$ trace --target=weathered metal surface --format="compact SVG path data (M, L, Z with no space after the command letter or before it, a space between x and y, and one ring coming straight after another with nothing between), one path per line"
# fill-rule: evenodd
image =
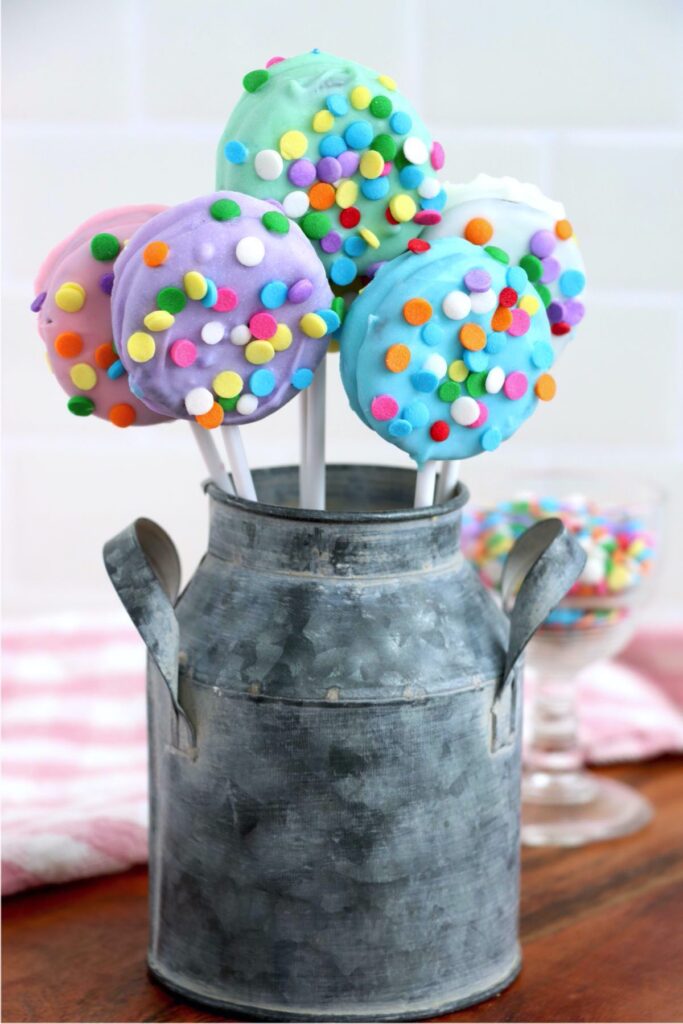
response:
M137 524L108 544L105 557L112 580L150 649L149 692L151 799L149 964L163 983L204 1002L266 1019L325 1020L412 1019L472 1003L503 988L518 972L520 708L516 649L508 655L508 623L458 551L459 523L467 492L462 485L451 502L434 509L410 510L414 473L379 467L329 467L329 513L283 508L296 502L297 471L292 468L256 472L257 494L272 507L225 496L210 487L210 548L176 606L178 631L168 620L173 557L155 533L150 572L140 568L150 535ZM580 572L581 558L561 530L530 542L520 573L528 578L520 593L512 632L521 651L549 599ZM172 663L178 658L176 710Z

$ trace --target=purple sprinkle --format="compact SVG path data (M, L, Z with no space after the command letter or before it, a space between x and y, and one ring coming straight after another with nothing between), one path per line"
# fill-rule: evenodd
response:
M288 169L288 177L291 183L298 187L306 187L311 185L316 179L316 167L312 162L306 159L300 159L293 162Z
M320 245L324 252L331 254L338 251L341 246L342 242L341 236L336 231L331 231L320 240Z
M316 166L318 179L323 182L330 183L337 181L342 177L342 167L340 163L336 158L327 156L319 160Z
M563 304L558 301L552 301L547 308L547 312L548 318L551 323L559 322L565 320L565 312Z
M304 278L297 281L290 286L287 297L288 301L296 304L304 302L309 298L313 291L313 283L309 280Z
M556 240L553 234L548 230L537 230L531 238L530 243L530 249L531 253L541 259L551 255L556 247Z
M47 293L43 291L36 296L32 302L30 306L31 311L37 313L40 311L43 305L46 298Z
M351 177L358 170L360 159L359 154L350 150L346 150L339 155L337 159L341 167L343 177Z
M110 272L101 276L99 282L100 287L103 292L108 295L111 295L114 282L114 274Z
M370 278L374 277L379 270L384 264L387 261L379 261L369 265L364 272L365 276Z
M569 299L564 302L564 320L573 327L582 321L585 313L585 308L583 303L577 300Z
M558 260L554 257L548 257L541 260L543 269L541 277L541 283L546 284L551 283L557 279L560 273L560 265Z
M491 275L486 271L479 268L474 268L466 273L464 277L464 283L469 290L475 292L485 292L490 288L491 282Z

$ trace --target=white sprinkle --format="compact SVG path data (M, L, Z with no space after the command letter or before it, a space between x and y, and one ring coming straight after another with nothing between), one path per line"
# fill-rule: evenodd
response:
M408 161L414 164L421 164L427 161L428 157L427 147L421 139L415 136L410 136L404 141L403 148L403 154Z
M201 387L196 387L188 392L185 398L185 406L188 413L193 416L198 416L209 412L213 407L214 399L211 393L208 389Z
M440 380L446 375L448 365L446 359L438 353L433 353L424 361L422 368L425 371L432 373Z
M237 346L245 346L251 339L251 333L248 326L244 324L233 327L230 333L230 341Z
M244 266L250 267L255 266L261 263L265 256L265 248L262 241L258 238L251 236L244 236L237 244L235 254L238 262Z
M283 208L286 215L292 218L298 218L304 215L307 211L310 205L308 195L303 191L297 190L289 193L283 198Z
M485 388L488 394L497 394L502 389L505 378L505 372L501 366L495 366L488 371L485 383Z
M222 323L218 321L209 321L202 326L201 333L201 339L207 344L214 345L220 342L225 337L225 329Z
M269 181L277 179L283 171L283 159L277 151L270 149L265 149L258 152L254 159L254 168L255 172L261 179Z
M447 317L453 320L460 320L465 318L470 312L472 305L470 297L464 292L455 290L448 293L444 298L442 304L443 311Z
M476 400L468 396L461 396L452 403L450 408L451 416L456 423L463 426L468 426L475 422L480 416L480 410Z
M490 311L496 306L497 302L496 294L491 288L484 292L473 292L470 296L472 313L486 313Z
M437 196L441 190L441 185L438 179L434 177L425 177L419 185L417 189L419 195L424 198L433 198Z
M257 396L250 394L243 394L238 400L236 407L237 412L242 415L250 415L257 409L259 404Z

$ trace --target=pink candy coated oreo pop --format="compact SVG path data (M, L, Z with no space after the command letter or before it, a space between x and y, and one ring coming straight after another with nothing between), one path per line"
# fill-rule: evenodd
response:
M38 272L35 285L36 297L31 307L38 315L38 330L47 348L48 361L60 385L69 396L67 407L73 414L80 416L96 415L121 427L156 424L167 419L150 409L131 393L127 375L112 343L111 302L114 260L138 228L164 209L160 206L145 205L124 207L102 212L86 221L71 235L52 250Z
M321 261L300 228L286 217L276 204L232 192L218 192L175 206L153 219L139 232L117 260L113 304L114 337L134 390L152 409L171 417L195 420L207 429L255 421L275 411L310 384L329 343L326 336L339 326L339 317L329 308L333 297Z

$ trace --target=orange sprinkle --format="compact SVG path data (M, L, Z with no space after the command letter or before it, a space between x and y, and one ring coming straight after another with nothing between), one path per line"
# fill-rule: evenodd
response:
M470 220L465 227L464 232L464 237L473 244L480 245L484 245L489 242L493 235L493 227L489 221L484 218L477 217Z
M483 349L486 343L486 334L482 327L474 323L467 323L460 329L459 336L462 345L467 349L473 351L477 351Z
M335 190L331 184L327 183L318 182L311 187L308 194L311 207L317 210L325 210L331 207L335 201Z
M73 358L79 355L82 350L83 344L81 335L76 332L62 332L56 338L54 344L55 350L60 357L67 359Z
M540 375L535 385L535 392L538 398L543 401L548 401L554 398L556 391L556 380L549 374L545 373Z
M157 267L162 265L166 260L170 251L168 245L162 241L153 241L146 246L143 252L143 260L146 265L150 267Z
M498 307L491 320L491 327L493 331L500 332L506 331L512 323L512 314L510 309L505 307Z
M412 325L419 325L428 321L432 314L432 308L429 302L422 298L414 298L407 301L403 307L403 314L406 321Z
M120 403L112 406L108 413L108 418L116 427L125 428L130 426L136 421L136 413L134 408L128 403Z
M112 343L105 343L100 345L95 349L94 358L97 366L106 371L118 359Z
M555 225L555 232L558 237L563 240L569 239L573 233L573 229L571 223L565 219L558 220Z
M215 402L212 408L207 413L197 416L196 420L200 425L206 429L214 429L222 424L224 417L224 411L221 405Z
M405 370L410 363L411 355L410 350L406 345L400 344L394 344L386 351L385 358L385 363L390 372L399 373Z

